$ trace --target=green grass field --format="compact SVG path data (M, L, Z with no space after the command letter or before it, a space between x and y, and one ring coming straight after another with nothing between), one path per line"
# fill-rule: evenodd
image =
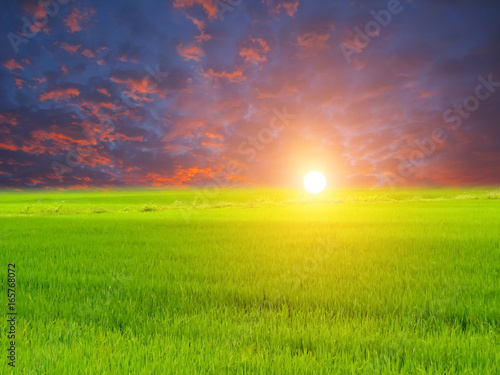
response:
M314 197L298 191L273 189L217 190L208 198L193 190L66 192L4 192L0 194L0 257L5 281L8 263L16 263L16 372L24 374L443 374L500 374L500 190L482 189L378 191L333 191ZM8 341L3 333L1 373L7 373ZM4 327L7 331L7 287L4 281Z

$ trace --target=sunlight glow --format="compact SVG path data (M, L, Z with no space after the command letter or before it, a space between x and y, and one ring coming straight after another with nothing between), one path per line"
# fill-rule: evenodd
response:
M325 189L326 185L326 179L322 173L318 172L309 172L311 173L307 174L304 180L304 185L305 187L308 192L313 194L317 194L321 192Z

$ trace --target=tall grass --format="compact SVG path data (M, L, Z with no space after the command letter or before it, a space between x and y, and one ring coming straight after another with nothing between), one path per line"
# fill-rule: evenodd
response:
M221 192L217 199L192 206L196 194L190 191L22 193L0 194L0 258L6 269L7 263L16 262L18 289L18 372L29 374L178 374L256 373L261 374L342 374L459 373L496 374L500 368L500 203L493 190L368 192L334 192L312 199L297 192L281 190L230 190ZM193 213L186 222L186 209Z

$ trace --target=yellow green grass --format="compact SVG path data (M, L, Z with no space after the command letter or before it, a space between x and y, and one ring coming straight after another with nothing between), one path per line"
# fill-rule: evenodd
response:
M500 190L482 189L375 191L332 191L313 197L298 191L279 189L235 189L218 191L158 190L1 192L0 197L0 258L6 280L8 263L16 263L18 323L16 372L28 374L195 374L499 374L500 367ZM2 351L7 352L7 338L2 334ZM0 373L9 368L4 354Z

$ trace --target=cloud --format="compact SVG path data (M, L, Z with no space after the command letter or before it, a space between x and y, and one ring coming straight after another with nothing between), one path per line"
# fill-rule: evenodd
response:
M121 85L124 93L125 93L134 100L147 102L151 102L154 100L150 97L153 93L164 97L165 93L162 91L157 90L158 84L150 77L146 75L140 76L134 74L127 77L127 72L123 71L118 71L109 79L113 82Z
M233 83L240 83L246 80L246 78L241 70L236 69L231 72L222 70L221 71L217 71L211 68L204 72L204 76L217 82L220 82L226 80Z
M187 185L198 182L202 182L210 179L214 177L215 173L212 168L201 169L196 167L195 168L183 169L177 170L173 176L167 176L156 173L150 173L146 175L145 182L154 186L178 186Z
M249 43L242 47L239 52L239 56L244 58L245 62L249 62L257 64L260 63L264 63L268 61L266 55L270 50L270 48L266 41L262 38L251 38Z
M107 89L105 88L98 88L97 91L108 96L112 96L111 95Z
M15 84L18 89L22 89L24 86L24 80L21 79L16 77L15 80Z
M91 51L89 49L85 49L82 53L82 55L88 58L95 58L95 54Z
M183 46L181 42L176 48L178 53L187 61L192 60L199 62L204 55L203 51L202 50L199 46L195 45Z
M218 10L216 3L216 0L174 0L173 5L174 8L189 8L198 5L202 7L210 20L213 20L217 18Z
M75 7L72 11L64 20L65 25L66 25L70 33L74 33L83 30L83 26L89 22L91 18L95 13L95 9L90 8L82 10Z
M18 121L16 117L11 114L6 113L4 114L0 113L0 125L5 124L7 124L11 126L16 126L18 123Z
M65 50L71 54L75 54L81 46L82 45L72 45L66 42L62 42L60 45L61 48Z
M58 87L60 88L56 88L52 91L46 92L41 94L39 98L40 101L52 100L58 102L67 99L76 97L80 95L80 93L79 89L70 87L66 88Z
M272 13L284 13L291 17L294 17L298 10L299 4L299 0L264 0L265 4L269 6Z
M12 71L13 70L19 69L20 70L24 70L24 67L18 63L13 59L9 59L6 63L2 64L8 69Z
M317 49L324 49L328 46L326 44L330 37L330 34L320 34L310 33L306 33L298 36L297 40L297 44L302 47L306 48Z

